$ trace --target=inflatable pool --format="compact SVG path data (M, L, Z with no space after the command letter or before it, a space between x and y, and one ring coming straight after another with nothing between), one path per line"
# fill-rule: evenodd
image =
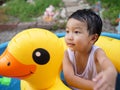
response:
M25 32L21 33L12 39L12 41L5 42L1 44L0 45L0 54L3 54L4 50L6 55L6 52L8 51L12 52L7 54L10 55L11 58L11 54L15 55L16 58L19 58L18 61L23 59L23 61L19 61L24 64L19 64L21 65L25 67L27 67L25 68L19 68L20 70L18 71L22 71L19 73L14 73L17 75L21 75L21 73L26 73L25 71L27 70L26 68L27 68L29 69L28 66L31 68L32 72L34 72L36 71L36 67L39 67L39 69L41 69L48 68L43 71L40 73L44 73L41 76L41 80L43 80L44 81L40 82L37 80L39 83L39 84L34 82L36 81L31 78L37 79L38 76L30 77L26 79L22 83L23 87L20 86L21 80L20 80L22 77L19 79L13 78L9 78L11 79L9 83L9 84L6 85L0 84L0 90L20 90L22 88L21 90L28 90L30 87L30 89L29 90L32 90L32 89L34 86L29 87L29 85L29 84L25 82L28 82L35 83L35 86L38 87L40 86L40 83L42 84L44 84L40 87L41 89L39 90L46 88L44 87L49 87L51 86L53 82L48 81L51 80L55 81L55 76L57 79L56 83L52 88L52 90L71 90L65 86L61 81L62 79L64 82L64 77L62 72L59 80L59 74L57 77L54 75L58 74L60 67L60 65L56 62L55 61L49 62L52 64L45 65L44 68L38 66L38 65L35 64L35 65L29 63L33 63L33 60L32 62L28 61L24 62L25 61L24 59L24 58L28 58L30 50L35 48L34 47L34 46L38 46L38 44L43 44L41 47L43 48L44 46L44 49L39 48L34 51L37 52L42 50L48 57L48 58L45 59L49 59L49 54L45 51L46 49L53 54L55 54L55 55L51 55L51 59L53 60L57 58L60 60L62 60L60 56L64 54L61 51L57 53L57 52L54 53L53 51L57 49L57 50L61 50L61 45L63 45L63 51L66 47L64 41L64 37L65 33L64 32L60 33L55 33L56 36L55 37L52 33L44 31L46 32L44 33L40 28L40 32L39 34L39 29L29 29L33 32ZM103 32L101 35L100 40L95 44L97 45L104 49L109 57L113 60L112 61L116 67L118 71L119 73L120 71L120 62L118 59L120 58L118 54L120 53L119 47L120 45L120 40L119 42L120 36L119 34L118 34ZM0 74L2 74L6 76L15 77L17 77L13 75L15 69L12 68L12 71L10 69L9 71L5 71L1 69L0 70ZM120 86L119 88L120 75L118 74L117 84L116 85L117 89L115 90L119 90ZM50 72L49 69L56 70L55 71L55 73L50 73L49 76L51 76L49 79L48 74L48 73L45 72ZM39 38L41 40L38 40L33 39L34 43L38 43L34 45L29 39L29 38L31 39L35 37L37 39ZM43 65L47 63L49 61L43 62L39 62L35 60L36 63ZM57 64L56 69L54 67L50 68L47 67L50 66L54 63L52 62L56 63L53 66ZM27 49L27 53L28 55L26 55L25 51L23 54L22 49L24 50ZM47 84L43 78L44 77L45 77L48 83ZM42 43L46 43L50 42L51 40L51 44L44 44ZM25 66L26 65L24 65L26 63L31 65ZM18 48L20 51L19 53L17 50ZM28 33L28 34L26 37L25 34ZM35 33L36 33L36 35L32 35ZM18 62L15 62L18 64L20 63ZM3 77L1 76L0 78L2 79ZM29 43L31 44L28 44L28 40L29 41ZM28 46L25 47L25 45L28 45ZM27 89L24 88L27 86ZM39 52L37 55L39 56ZM35 32L36 30L37 32L37 33ZM57 35L58 37L58 38L56 37ZM53 46L56 45L56 47ZM55 57L56 54L57 57ZM58 62L61 63L61 62L62 61ZM45 37L47 36L48 38ZM17 46L20 45L22 46ZM115 48L112 47L114 46ZM19 56L22 55L24 56ZM26 69L24 70L21 69ZM10 72L12 72L13 70L13 73ZM28 39L26 39L27 37ZM6 50L7 48L8 50ZM114 54L114 58L113 56ZM24 80L24 78L22 79ZM41 33L43 34L40 34ZM24 44L21 44L22 43ZM7 75L6 73L7 72ZM58 82L60 83L57 83Z

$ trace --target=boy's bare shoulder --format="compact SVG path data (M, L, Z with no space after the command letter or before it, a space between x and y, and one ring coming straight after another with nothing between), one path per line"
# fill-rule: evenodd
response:
M106 55L105 51L101 48L98 48L95 52L96 55Z

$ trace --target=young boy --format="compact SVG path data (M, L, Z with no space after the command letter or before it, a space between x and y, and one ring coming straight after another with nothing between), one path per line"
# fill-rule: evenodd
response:
M115 90L115 85L117 73L115 68L103 50L97 46L94 45L94 44L98 39L101 33L102 29L102 21L100 17L92 11L88 9L84 9L82 10L78 10L71 15L68 19L66 27L66 31L65 40L66 44L68 47L69 48L65 51L63 63L63 71L65 79L68 85L74 90Z

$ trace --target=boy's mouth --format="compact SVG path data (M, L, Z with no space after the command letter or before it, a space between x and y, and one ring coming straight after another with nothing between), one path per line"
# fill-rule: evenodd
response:
M67 43L68 48L69 47L72 47L76 45L72 43Z

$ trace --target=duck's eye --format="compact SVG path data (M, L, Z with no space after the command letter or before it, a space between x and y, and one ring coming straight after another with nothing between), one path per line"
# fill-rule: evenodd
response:
M39 64L42 65L46 64L49 60L50 59L50 55L49 54L46 50L41 48L36 48L38 49L35 49L32 55L34 61Z

